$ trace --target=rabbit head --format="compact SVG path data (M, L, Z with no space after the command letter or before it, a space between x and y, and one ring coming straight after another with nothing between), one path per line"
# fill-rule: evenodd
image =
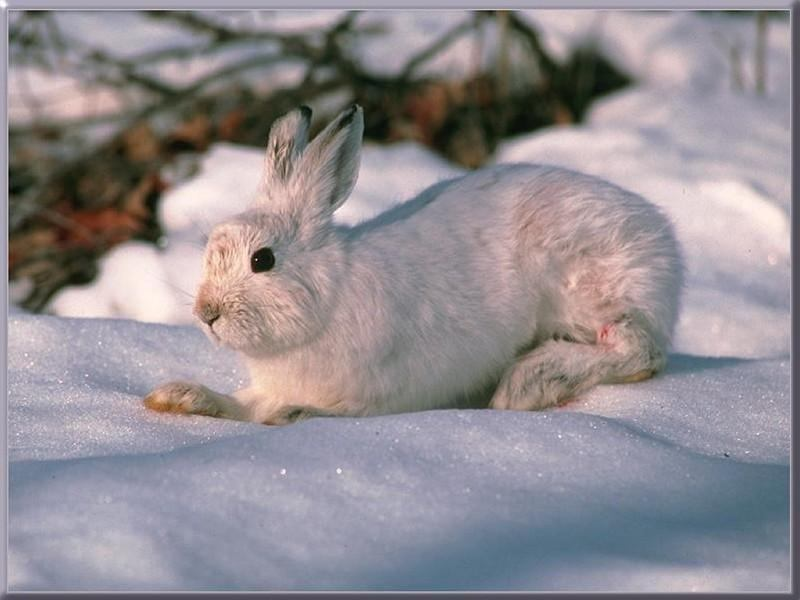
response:
M308 144L308 134L311 112L306 106L294 110L275 121L269 132L264 174L255 202L247 211L216 226L210 235L204 257L202 280L197 293L194 310L208 336L224 345L254 356L277 353L303 344L321 333L337 300L337 284L344 272L344 248L332 224L333 213L348 197L357 179L363 126L362 109L355 105L343 112Z

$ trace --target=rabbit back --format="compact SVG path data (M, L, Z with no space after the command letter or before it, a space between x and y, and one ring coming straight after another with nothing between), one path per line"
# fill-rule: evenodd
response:
M526 165L501 165L438 184L403 205L343 233L351 256L343 302L333 327L350 346L346 353L364 376L356 378L365 411L388 412L452 405L455 398L468 399L491 387L517 355L544 340L557 335L592 344L598 328L629 311L642 315L661 345L668 345L676 320L682 274L680 254L669 222L655 206L638 196L596 178L553 167Z

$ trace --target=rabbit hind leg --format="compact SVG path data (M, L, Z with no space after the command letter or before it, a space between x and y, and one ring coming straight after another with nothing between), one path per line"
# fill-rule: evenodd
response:
M572 398L593 386L607 376L606 371L600 372L605 351L596 345L562 340L548 340L518 358L504 373L490 403L490 408L518 410L537 410L560 404Z
M517 359L503 375L489 406L499 409L534 410L562 404L600 383L616 383L640 381L651 376L662 368L665 362L665 353L660 349L655 336L651 335L645 321L635 315L626 314L598 331L597 340L593 343L558 340L545 341Z
M604 325L597 333L597 345L608 350L608 363L605 376L599 383L634 383L648 379L664 368L666 361L666 352L663 343L658 342L662 336L655 335L647 320L639 313L633 311L623 315L611 323Z
M652 377L656 374L656 370L646 369L632 375L620 377L613 377L607 380L603 381L603 383L615 383L619 384L634 383L640 382L648 379Z

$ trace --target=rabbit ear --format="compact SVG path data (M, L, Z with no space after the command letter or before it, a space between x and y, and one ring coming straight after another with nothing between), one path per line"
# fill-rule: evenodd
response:
M278 118L272 125L269 132L265 162L265 181L272 184L279 183L286 183L293 174L297 160L308 142L308 135L312 112L308 106L302 106Z
M357 180L360 162L360 152L364 126L363 119L363 112L360 106L355 104L338 115L308 146L301 157L302 168L298 170L298 175L303 181L299 182L306 195L306 201L314 203L314 209L324 214L331 214L347 199Z

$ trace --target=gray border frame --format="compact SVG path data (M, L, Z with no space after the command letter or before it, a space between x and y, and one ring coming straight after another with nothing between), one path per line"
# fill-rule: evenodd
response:
M800 69L794 55L800 35L800 0L790 2L778 0L680 0L676 3L660 0L573 0L563 3L558 0L505 1L485 0L381 0L371 2L364 0L294 0L289 7L285 0L236 0L228 6L220 6L220 0L59 0L0 0L0 19L3 31L0 47L6 59L0 72L0 81L5 92L0 100L0 121L6 134L0 144L0 161L6 166L0 173L0 183L4 192L5 208L0 215L5 233L2 238L2 251L8 264L8 115L7 111L8 35L8 11L13 10L119 10L170 9L382 9L415 10L507 8L645 10L696 10L713 9L790 10L792 75L791 96L793 100L791 118L791 251L793 259L800 254L800 227L796 208L800 202L798 190L798 159L793 151L800 137L797 125L800 115L800 101L795 100L795 87ZM514 592L236 592L237 595L276 598L350 597L405 598L411 596L446 598L507 596L572 598L585 596L637 598L701 597L705 599L730 598L798 598L797 571L797 543L800 530L796 517L798 506L796 469L798 448L795 441L800 430L792 403L792 433L790 475L790 540L791 580L789 593L622 593L592 592L588 593ZM0 463L0 471L4 484L0 498L0 507L3 517L0 526L6 551L0 571L0 596L9 598L34 597L43 599L88 596L104 598L168 597L172 598L227 597L233 592L158 592L96 593L78 592L64 593L8 592L7 584L8 502L7 422L8 282L8 276L3 282L3 305L7 317L0 329L0 337L4 343L1 351L3 367L0 371L0 387L3 397L0 403L0 412L3 459ZM796 357L800 336L800 321L795 318L796 282L792 265L791 279L792 336L790 353L791 367L790 391L793 401L797 363Z
M8 421L7 416L8 394L7 380L8 328L8 321L6 317L0 329L0 337L3 343L2 350L2 368L0 372L0 389L2 389L2 402L0 402L0 418L2 422L0 429L2 440L2 459L0 463L3 485L0 495L0 508L2 515L0 522L4 552L3 563L0 567L0 592L7 592L8 503L9 491L8 462ZM5 134L0 143L0 162L3 166L0 170L0 182L2 186L5 208L0 214L0 220L3 224L2 247L3 256L6 263L6 273L8 273L8 147L9 140L7 103L8 99L7 77L8 71L8 14L5 0L0 0L0 21L2 21L3 33L0 47L5 58L0 75L3 91L0 101L2 125ZM2 304L4 312L7 316L8 304L8 276L2 279Z
M299 0L290 6L285 2L275 2L271 0L237 0L228 6L220 6L220 0L35 0L12 0L8 4L8 10L44 9L111 10L163 9L193 9L224 10L251 9L382 9L413 10L446 9L461 10L497 8L510 9L540 8L545 9L599 9L692 10L715 9L790 10L791 3L784 0L681 0L672 4L667 0L615 0L607 2L600 0L572 0L566 3L555 0L510 0L501 2L490 0L414 0L373 1L363 0Z

